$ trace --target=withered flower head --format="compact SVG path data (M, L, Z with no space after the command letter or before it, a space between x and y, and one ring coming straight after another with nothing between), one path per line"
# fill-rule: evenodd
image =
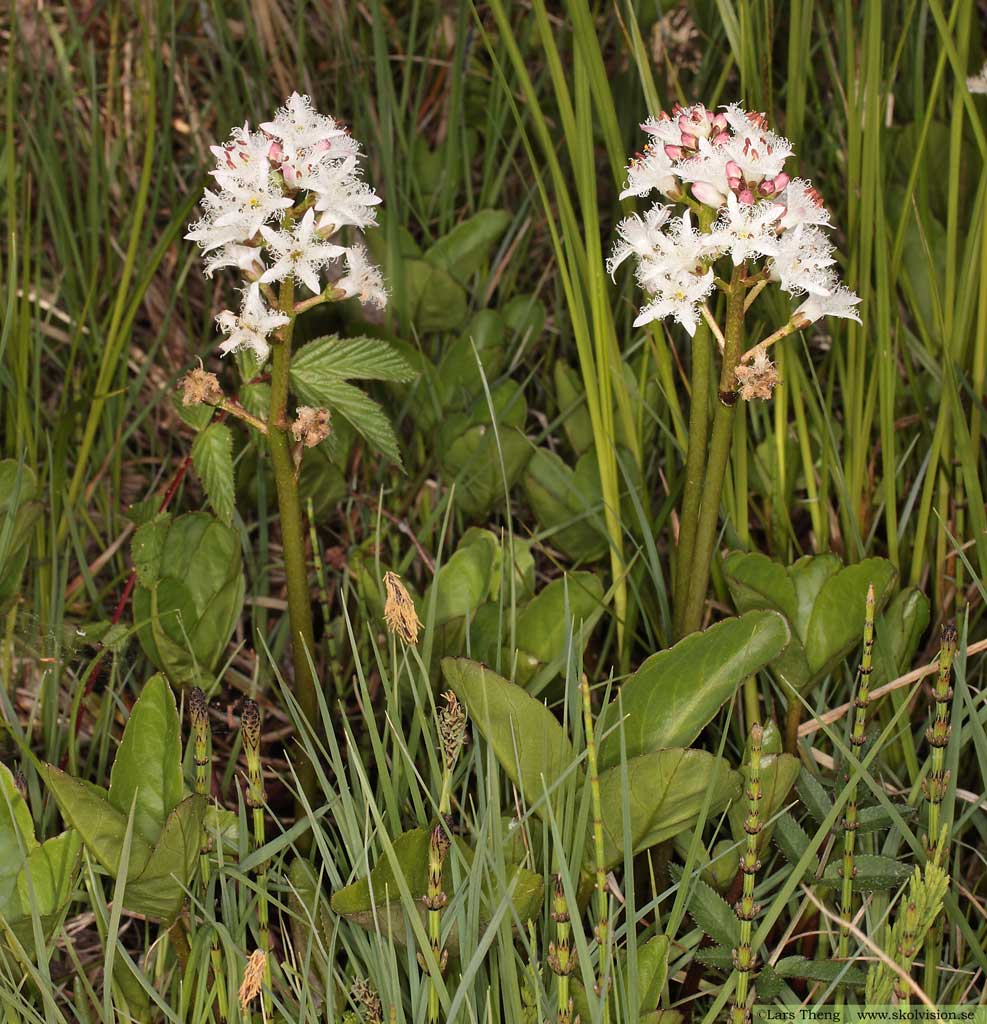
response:
M266 952L261 949L256 949L249 958L245 967L242 983L239 992L239 1000L242 1008L245 1012L251 1003L261 992L266 963Z
M763 350L757 352L751 364L742 364L737 367L735 372L738 391L741 398L746 401L750 401L754 399L770 399L780 379L775 366Z
M386 590L386 599L384 613L385 622L390 631L398 635L406 644L416 645L422 625L419 619L412 599L399 576L392 572L386 572L383 579Z
M465 709L452 691L448 691L442 695L446 701L446 707L439 711L439 726L446 770L452 771L465 740L467 716Z
M382 1024L383 1020L382 1006L380 998L369 982L363 979L357 979L352 985L352 1000L363 1008L366 1024Z
M189 371L179 382L185 406L192 406L202 404L216 405L223 400L224 395L216 375L199 367Z
M319 444L329 436L331 415L329 409L301 406L296 410L296 418L291 425L291 432L296 441L307 447L313 447Z

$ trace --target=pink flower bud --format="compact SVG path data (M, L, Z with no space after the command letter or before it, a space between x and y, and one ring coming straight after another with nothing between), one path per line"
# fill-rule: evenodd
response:
M725 130L728 128L728 122L724 114L717 114L711 117L711 125L715 128Z
M712 137L712 143L715 145L719 145L725 143L729 138L729 133L725 131L721 131Z
M682 147L669 144L666 144L664 148L665 153L670 159L677 160L682 158L683 154Z
M741 167L733 160L727 162L725 167L726 173L729 178L741 178L743 173Z
M741 202L752 206L755 202L755 197L753 192L748 188L744 188L739 193L738 198Z
M682 146L686 148L695 149L698 147L698 137L689 133L683 132L681 139Z
M784 172L782 172L775 176L773 182L775 190L779 192L783 190L786 187L790 180L790 176Z
M711 184L707 182L697 182L692 184L691 189L695 198L702 203L715 209L723 205L725 201L725 196Z
M270 160L274 162L277 162L281 160L283 153L283 149L280 142L276 141L272 141L268 149L267 155Z

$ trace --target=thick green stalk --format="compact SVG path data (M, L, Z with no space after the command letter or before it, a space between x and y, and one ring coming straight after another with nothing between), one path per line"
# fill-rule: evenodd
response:
M705 477L708 433L709 428L710 332L704 321L698 325L691 347L692 357L688 446L686 460L686 473L679 524L679 532L676 554L673 602L674 606L674 634L676 638L682 637L692 563Z
M740 924L740 942L733 955L734 968L737 973L734 1006L731 1015L731 1024L747 1024L750 1019L748 1003L750 976L756 967L756 958L752 943L752 923L761 908L754 902L755 876L761 865L758 855L758 838L763 826L760 814L760 803L763 793L760 777L763 733L762 727L756 723L750 729L751 748L746 795L748 800L748 814L745 819L746 847L740 859L740 868L743 874L742 894L734 909Z
M448 959L448 951L442 949L441 936L441 912L449 900L443 889L443 871L450 844L445 822L441 819L432 829L429 842L427 890L424 902L427 912L428 938L433 955L439 966L440 972L444 972ZM428 986L428 1001L427 1024L440 1024L440 1004L438 987L430 975ZM428 970L424 957L419 955L419 963L423 970Z
M319 718L316 682L309 660L315 650L313 625L303 535L303 523L298 486L289 436L287 412L288 382L294 321L294 287L290 278L281 285L280 309L291 318L273 347L271 382L271 403L268 424L268 441L276 485L287 591L295 690L300 709L308 725L313 727ZM316 788L314 767L303 754L296 766L301 788L310 803L314 801Z
M596 882L597 914L596 935L599 947L597 982L597 990L603 1001L603 1024L609 1022L609 1002L607 998L607 980L609 973L609 940L608 901L606 885L606 871L604 857L604 840L602 820L602 806L589 684L587 677L582 675L581 685L587 752L587 765L591 788L593 819L594 850L596 865Z
M935 716L932 726L927 730L926 737L931 749L931 772L924 785L924 792L929 804L926 848L929 859L944 859L947 833L941 826L941 804L945 797L950 775L945 768L945 750L950 738L949 710L953 692L950 682L953 659L956 651L957 635L955 627L950 623L942 626L937 679L933 689ZM938 922L932 925L926 938L925 951L924 987L931 1000L935 1000L937 994L939 964L941 953L942 930Z
M711 441L692 560L688 592L681 632L685 636L700 629L717 531L721 494L732 443L736 401L735 372L742 351L745 289L742 266L735 270L729 287L726 326L719 387L719 402L714 415Z
M838 955L841 960L845 960L849 953L850 922L853 910L853 879L856 873L854 862L856 832L859 827L857 800L857 782L851 772L851 779L843 824L844 845L842 871L841 911L842 921L839 938ZM866 741L866 727L867 713L870 697L869 689L874 641L875 594L871 584L867 592L862 656L859 672L860 681L858 693L854 701L855 713L850 741L852 748L859 754ZM842 1005L845 990L841 986L837 1000Z

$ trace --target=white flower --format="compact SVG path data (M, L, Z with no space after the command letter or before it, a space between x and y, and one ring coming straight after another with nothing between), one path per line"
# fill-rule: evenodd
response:
M319 236L315 227L315 213L310 208L292 232L281 230L276 231L264 226L261 231L276 261L260 278L261 282L280 281L291 275L302 282L315 294L322 292L318 273L326 264L342 255L346 251L343 247L325 242Z
M627 167L627 179L626 186L618 196L621 200L630 196L642 197L655 189L664 194L678 192L677 180L672 161L661 146L647 145L642 156L632 160Z
M210 173L224 190L238 187L246 189L267 189L271 167L269 157L271 140L261 132L251 133L248 123L240 128L234 128L226 145L209 147L217 159L216 168Z
M714 227L713 233L720 241L724 249L730 253L734 265L739 266L746 260L755 256L770 256L778 252L778 242L774 225L784 210L777 204L767 201L752 205L741 203L733 192L727 194L727 209Z
M293 206L293 200L267 185L243 185L233 182L230 187L221 194L221 198L226 206L226 212L220 214L216 220L216 226L237 225L242 231L241 238L250 238L258 231L261 225L272 219L280 219L285 211Z
M851 319L861 323L858 311L854 308L862 301L857 295L842 285L836 285L831 294L825 296L811 295L793 313L792 319L800 329L825 316L830 316Z
M310 98L294 92L288 99L285 105L277 110L274 120L262 123L261 128L270 135L280 140L285 151L290 159L301 151L328 141L337 136L345 134L345 129L340 128L333 118L320 114L314 107Z
M672 317L683 326L690 336L694 336L700 316L699 306L714 287L714 275L711 270L701 275L682 273L663 282L662 287L649 304L644 307L634 322L634 326L638 327L658 319Z
M698 154L676 166L676 172L682 180L692 183L692 192L700 202L715 209L722 206L730 189L726 167L729 157L722 145L713 145L706 139L699 139Z
M322 165L309 186L317 195L315 210L320 213L319 230L325 230L331 227L333 231L348 225L363 229L376 224L376 212L373 208L382 201L370 186L359 177L355 156L343 161Z
M259 247L234 243L228 243L217 253L206 260L204 272L207 277L212 277L216 270L225 267L237 267L251 277L257 277L266 269L261 259L261 251Z
M246 288L240 315L227 310L217 316L217 324L228 337L219 347L224 355L242 348L251 348L261 363L267 360L270 349L267 339L273 330L288 323L290 317L280 312L273 312L266 307L261 297L258 284Z
M784 232L779 239L777 251L767 267L771 279L780 282L782 289L793 295L806 292L822 296L829 295L837 283L835 275L829 268L836 262L832 255L833 247L824 233L816 226L800 225L793 230Z
M637 255L639 259L651 254L660 243L661 229L669 217L669 206L656 205L646 212L643 219L635 214L622 220L617 226L617 232L620 240L615 244L606 266L609 274L613 277L618 267L631 254Z
M830 214L826 208L821 197L808 181L796 178L790 181L787 186L776 200L786 208L778 224L781 229L790 229L803 224L808 225L829 226Z
M985 62L979 73L976 75L968 77L966 81L967 87L970 93L979 94L987 94L987 62Z
M370 261L365 247L361 244L354 244L346 249L345 256L348 272L336 282L335 286L346 298L358 297L362 303L373 305L381 309L385 307L387 299L387 292L379 268Z

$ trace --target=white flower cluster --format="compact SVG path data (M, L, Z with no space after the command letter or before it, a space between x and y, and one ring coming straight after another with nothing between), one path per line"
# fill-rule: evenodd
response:
M293 93L271 121L262 123L256 132L247 125L233 130L227 144L210 147L218 162L212 173L219 190L206 190L201 203L203 214L184 237L198 243L206 257L205 272L208 277L221 267L237 267L247 280L240 314L225 310L216 321L227 337L221 346L223 354L248 346L262 363L269 354L268 335L290 319L284 312L268 308L264 298L273 296L269 285L290 279L305 286L316 296L331 292L331 298L359 297L362 302L383 307L387 299L383 279L361 242L344 246L333 239L342 228L364 229L376 224L376 206L381 200L361 177L358 144L334 119L316 112L309 97ZM322 273L343 258L346 272L323 285Z
M966 83L969 92L975 94L987 94L987 62L985 62L978 74L967 78Z
M734 104L715 114L699 104L650 119L641 126L651 138L644 151L629 163L627 185L620 198L658 192L691 208L676 216L670 206L657 204L642 216L632 215L617 226L619 238L606 267L612 276L624 259L635 256L637 280L650 298L635 322L635 326L671 316L693 336L706 298L715 286L714 262L727 254L736 268L750 260L764 259L763 273L792 295L807 295L792 317L802 327L826 315L860 320L854 307L861 301L838 281L831 245L823 229L829 226L829 214L810 182L789 177L783 166L793 150L789 141L769 131L763 115L749 113ZM709 223L707 230L698 229L692 218L705 207L718 213L698 218Z

